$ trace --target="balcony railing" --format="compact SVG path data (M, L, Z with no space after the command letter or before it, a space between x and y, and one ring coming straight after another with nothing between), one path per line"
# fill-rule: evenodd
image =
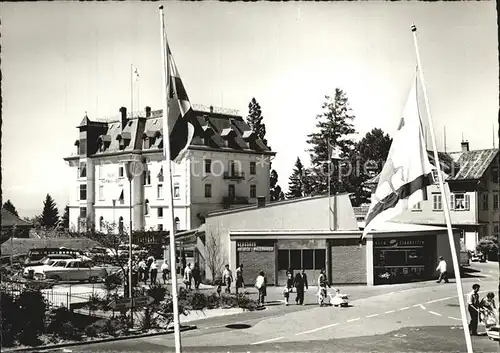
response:
M226 205L232 205L249 204L249 199L248 197L236 196L224 196L223 199L223 203Z
M245 176L244 172L236 171L232 171L230 172L224 172L224 179L235 180L241 180L245 178Z

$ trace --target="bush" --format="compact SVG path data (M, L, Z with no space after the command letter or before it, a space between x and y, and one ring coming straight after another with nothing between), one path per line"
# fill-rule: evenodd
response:
M1 305L0 312L1 310L1 321L2 325L1 332L1 345L7 347L14 345L17 336L19 332L20 327L19 322L19 309L15 302L14 297L10 294L3 291L0 295Z
M78 341L82 340L82 334L81 330L76 327L69 321L62 323L59 327L57 334L60 338L76 341Z
M104 280L104 286L107 292L111 292L111 291L115 290L122 285L122 280L121 276L117 273L112 273L114 274L106 275L106 276Z
M155 300L154 303L157 304L164 300L168 290L160 285L156 284L155 285L151 285L149 289L146 291L146 295L150 296Z
M71 314L69 310L65 307L59 307L49 311L47 315L46 322L46 333L59 333L63 324L71 320Z
M34 346L40 344L38 337L44 330L45 328L44 322L46 307L45 299L41 293L37 291L24 291L16 301L16 305L18 305L20 310L19 315L23 320L21 332L20 332L18 337L21 344Z
M108 335L111 331L111 321L108 319L104 319L96 321L92 324L87 326L85 329L85 334L89 337L97 337L103 335Z

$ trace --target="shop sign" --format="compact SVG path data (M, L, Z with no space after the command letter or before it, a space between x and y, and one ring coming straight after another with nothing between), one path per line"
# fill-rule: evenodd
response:
M420 239L406 239L403 238L399 239L378 239L374 240L374 246L380 247L384 247L391 246L389 247L406 246L423 246L424 244L424 240Z
M268 244L270 243L264 244L258 243L255 241L238 241L237 244L237 251L240 252L273 252L274 250L274 245Z

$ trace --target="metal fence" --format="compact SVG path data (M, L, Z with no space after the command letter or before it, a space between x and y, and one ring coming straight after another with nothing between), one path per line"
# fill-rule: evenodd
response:
M23 282L3 281L1 287L3 292L11 295L14 297L18 297L24 291L37 288L43 296L49 308L64 306L69 309L71 309L73 305L87 303L90 297L98 293L94 288L88 292L84 292L72 293L71 284L68 288L68 291L55 291L53 287L47 288L42 288L47 283L33 281L31 282Z

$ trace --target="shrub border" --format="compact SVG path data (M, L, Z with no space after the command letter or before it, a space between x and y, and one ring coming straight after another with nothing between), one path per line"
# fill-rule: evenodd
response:
M156 336L170 334L175 333L172 329L164 331L152 333L140 334L117 337L108 338L93 340L79 342L67 343L55 344L35 347L25 348L14 348L10 349L6 348L2 348L2 352L24 352L43 351L51 349L85 345L92 344L110 342L124 340L139 338ZM193 330L197 329L197 325L185 325L179 328L181 332Z

